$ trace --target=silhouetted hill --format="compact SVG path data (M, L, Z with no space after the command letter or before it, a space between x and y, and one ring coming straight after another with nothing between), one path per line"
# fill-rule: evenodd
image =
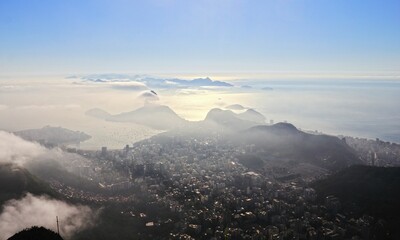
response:
M235 110L243 110L247 109L243 106L239 104L233 104L225 107L226 109Z
M98 108L93 108L95 109L91 109L85 112L87 113L84 113L88 116L89 116L105 120L111 116L112 115L107 112L103 110Z
M114 115L108 119L112 121L129 122L133 122L151 127L158 129L169 129L179 127L186 122L186 121L175 113L172 109L167 106L161 105L155 105L149 104L133 111Z
M354 164L361 164L361 162L351 148L343 141L336 137L325 135L314 135L305 133L299 130L291 124L285 123L278 123L271 126L256 126L240 133L236 141L240 144L250 144L254 145L254 151L266 156L276 159L282 159L293 160L297 162L304 162L309 163L331 170L338 170Z
M29 192L33 194L46 194L52 196L56 195L47 184L33 175L27 170L24 168L20 167L10 164L0 164L0 204L10 199L17 198L21 197L24 193Z
M126 112L114 115L108 114L107 112L100 109L92 109L87 111L86 115L109 121L118 122L131 122L143 125L157 129L165 130L169 129L178 128L187 123L187 121L176 114L172 109L167 106L163 105L147 104L142 107L130 112Z
M33 227L21 231L12 236L13 237L8 238L8 240L63 240L60 235L54 232L43 227L41 227L33 226Z
M265 120L266 120L265 116L253 109L249 109L244 112L239 114L237 114L237 117L243 120L245 120L255 122L261 124L265 124Z
M203 122L211 124L210 123L219 125L219 127L224 127L236 131L246 129L250 127L254 126L258 124L257 122L241 119L239 115L235 113L230 110L223 110L218 108L214 108L209 111L206 117ZM246 118L252 118L247 114L243 117Z

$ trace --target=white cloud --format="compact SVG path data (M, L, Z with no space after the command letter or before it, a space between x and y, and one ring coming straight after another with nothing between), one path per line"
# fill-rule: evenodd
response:
M2 131L0 129L0 163L9 163L28 168L31 166L30 163L40 163L44 161L55 161L63 165L69 165L73 161L78 161L82 163L87 161L86 159L78 155L65 152L58 148L48 149L44 147L37 143L24 140L20 137L8 132Z
M25 110L47 110L54 109L57 107L54 105L22 105L24 106L20 106L16 107L16 109Z
M175 91L176 95L198 95L203 94L203 95L208 93L208 91L207 90L197 89L179 89Z
M132 90L136 91L149 89L148 88L145 83L134 81L122 81L120 82L107 82L107 84L111 85L111 87L115 89L126 90Z
M145 103L149 103L158 101L159 99L159 98L155 92L153 91L143 91L145 92L140 92L142 93L138 96L140 99L144 99Z
M33 226L41 226L56 231L56 216L59 216L60 226L60 233L63 238L69 238L78 232L93 225L95 219L97 214L92 211L89 207L80 205L71 205L65 202L57 200L44 196L35 196L28 193L26 196L18 200L14 199L7 202L3 205L3 210L0 215L0 239L4 240L10 237L14 234L26 228Z
M2 206L2 211L0 214L0 240L5 240L17 232L32 226L43 226L50 229L55 230L55 217L59 215L60 221L60 229L62 237L69 238L77 232L92 225L97 214L92 211L89 207L79 205L77 206L43 196L34 196L29 193L21 199L14 199L7 202ZM64 153L58 149L54 149L50 150L43 147L36 143L27 141L11 133L0 131L0 163L10 163L22 166L28 165L37 161L49 159L53 159L59 161L71 162L81 159L73 155Z
M178 85L178 83L176 82L171 81L167 80L166 79L165 84L174 85Z
M81 106L77 104L68 104L62 107L65 107L63 108L70 109L77 109L81 108Z
M18 110L40 110L47 111L45 110L63 109L75 109L80 108L82 107L78 104L74 104L56 105L51 105L46 104L42 105L26 105L16 106L15 109Z
M14 134L3 131L0 131L0 162L15 163L13 164L23 165L28 161L32 160L41 155L45 154L47 150L38 144L26 141L19 137L14 135Z

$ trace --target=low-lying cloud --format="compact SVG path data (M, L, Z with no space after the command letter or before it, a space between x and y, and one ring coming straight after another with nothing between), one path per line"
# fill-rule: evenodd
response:
M21 199L14 199L4 203L3 210L0 215L0 240L4 240L10 237L14 234L26 228L33 226L41 226L56 231L56 215L59 219L60 233L61 237L68 239L76 233L93 225L97 214L88 207L80 205L71 205L62 201L52 199L46 196L35 196L29 193Z
M43 147L36 143L26 141L19 137L13 134L4 131L0 131L0 163L11 163L16 164L22 166L28 161L35 159L39 156L45 154L47 150Z
M141 91L148 89L148 88L144 83L140 82L132 81L128 81L130 82L112 82L108 83L110 84L112 88L120 90Z
M29 193L22 198L10 200L3 205L0 215L0 240L6 239L18 232L26 228L34 226L43 226L49 229L56 230L56 216L58 216L60 221L60 230L61 236L67 239L77 232L93 225L97 214L88 207L80 205L72 205L59 200L52 199L46 196L35 196ZM36 164L48 160L71 163L73 161L81 160L78 156L62 152L60 149L47 149L36 143L27 141L9 132L0 131L0 163L9 163L24 167L28 167L32 164Z
M48 149L44 147L37 143L24 140L20 137L8 132L0 131L0 163L9 163L26 168L29 170L32 170L31 166L41 165L45 165L50 162L56 162L67 168L72 172L70 167L72 163L77 164L81 164L85 165L88 160L84 158L79 155L65 152L58 148Z

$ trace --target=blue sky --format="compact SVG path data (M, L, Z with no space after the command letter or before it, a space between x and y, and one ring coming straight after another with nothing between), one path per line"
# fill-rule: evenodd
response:
M400 1L396 0L311 0L180 0L70 0L66 1L56 0L1 0L0 5L0 74L73 73L114 72L149 73L234 73L293 72L332 73L391 74L400 72Z

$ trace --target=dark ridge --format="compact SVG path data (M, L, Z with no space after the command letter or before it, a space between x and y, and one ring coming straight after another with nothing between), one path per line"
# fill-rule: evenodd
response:
M285 123L281 122L270 126L264 125L255 126L247 130L249 132L258 132L262 133L262 132L281 133L299 133L300 131L293 125L289 123Z
M8 200L21 197L27 192L38 195L44 194L49 195L53 197L57 195L49 186L49 185L30 173L29 171L24 168L20 167L10 164L0 164L0 204Z
M41 227L33 226L33 227L26 229L23 230L13 235L12 237L8 238L8 240L63 240L63 238L58 234L50 230L43 227Z
M278 123L277 123L271 126L273 127L271 128L280 129L293 130L293 131L298 129L294 126L295 125L288 123L280 122Z

